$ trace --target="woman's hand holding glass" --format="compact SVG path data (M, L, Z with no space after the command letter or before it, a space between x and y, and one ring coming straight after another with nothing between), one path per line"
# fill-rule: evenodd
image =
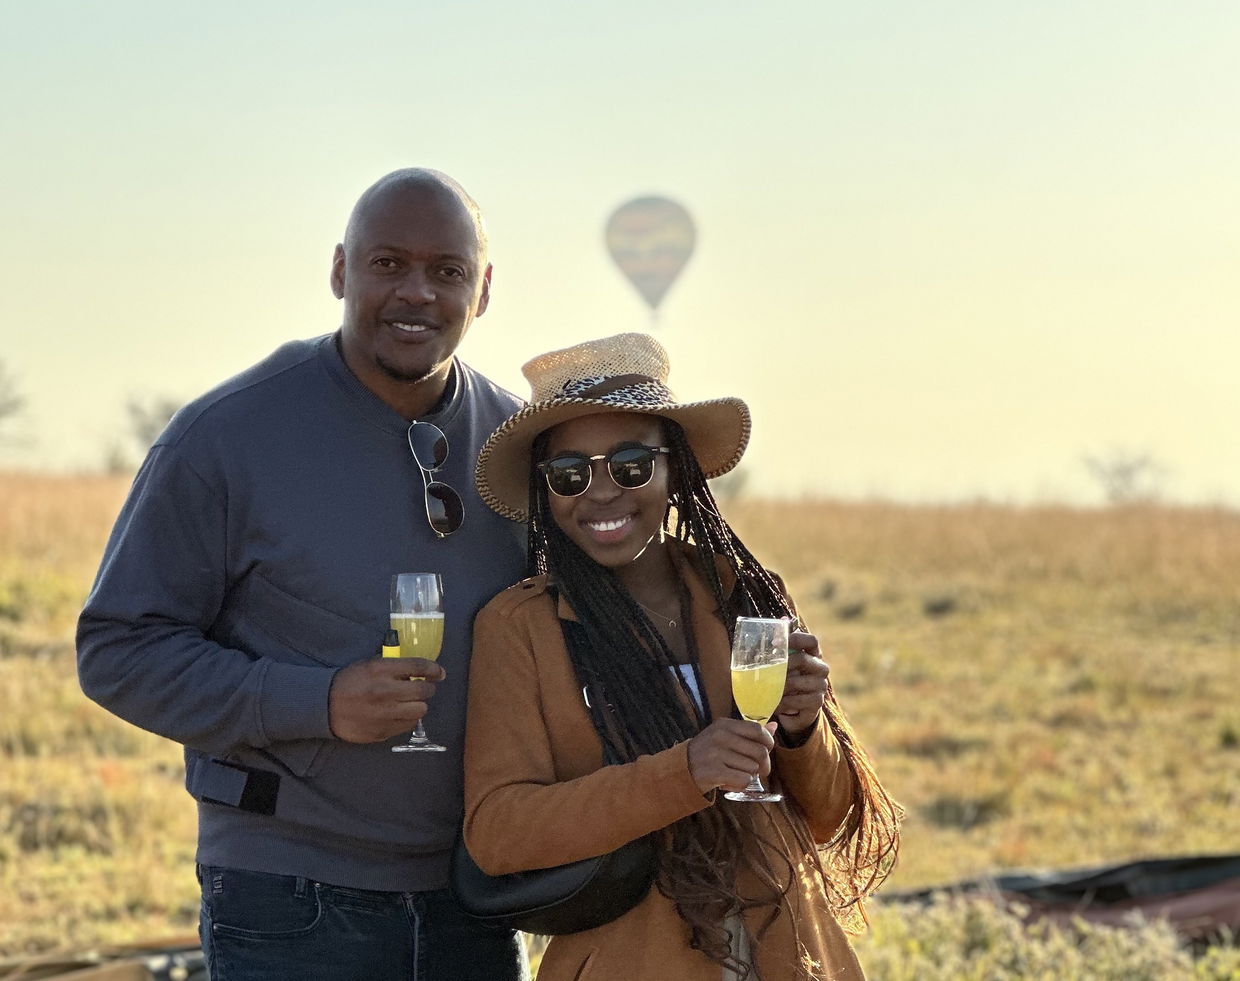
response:
M773 732L777 725L772 721L765 726L739 719L718 718L690 740L688 746L688 762L691 775L704 795L718 788L727 791L743 791L751 782L756 774L763 778L770 773L770 752L775 746Z
M829 667L821 657L819 641L815 635L802 631L791 631L787 641L788 657L782 695L770 721L760 727L755 722L735 719L718 719L689 742L689 765L691 774L704 794L716 789L734 792L757 791L756 780L770 775L770 754L775 745L776 720L784 743L795 747L805 739L817 723L827 690ZM743 799L759 799L750 795Z
M784 694L775 713L782 735L789 744L796 745L805 738L817 722L826 694L830 668L822 658L818 638L813 634L802 631L793 631L789 638L789 656Z

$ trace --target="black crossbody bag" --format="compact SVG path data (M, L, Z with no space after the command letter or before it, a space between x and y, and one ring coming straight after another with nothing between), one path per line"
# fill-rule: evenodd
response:
M462 835L458 835L451 858L449 890L465 913L479 921L532 934L561 935L592 929L617 919L638 904L648 892L658 871L658 833L652 833L603 855L550 868L490 876L477 866L465 845ZM604 748L604 765L621 763L607 735L602 697L585 698ZM590 686L583 681L576 652L586 641L584 628L576 621L561 621L566 644L584 694Z

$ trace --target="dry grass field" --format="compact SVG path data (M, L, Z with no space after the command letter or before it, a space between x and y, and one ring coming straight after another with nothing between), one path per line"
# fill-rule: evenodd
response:
M909 810L903 854L890 889L914 888L1003 869L1084 865L1150 856L1237 851L1240 802L1240 515L1233 511L1145 506L1099 510L991 506L909 507L878 503L736 501L726 511L753 550L788 580L809 623L825 642L838 692L889 787ZM128 481L113 477L58 477L0 473L0 957L193 932L198 907L192 868L194 810L180 786L179 748L113 719L79 694L73 662L72 627ZM1054 931L1026 929L1000 911L946 904L918 912L880 905L859 949L874 979L1163 978L1240 979L1236 950L1222 947L1195 962L1165 929Z

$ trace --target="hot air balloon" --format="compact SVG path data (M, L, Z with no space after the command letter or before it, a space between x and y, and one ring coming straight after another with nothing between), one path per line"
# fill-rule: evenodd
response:
M687 210L675 201L660 196L647 196L628 201L617 208L607 221L605 240L612 259L650 307L653 319L657 319L657 308L692 254L696 238L695 227Z

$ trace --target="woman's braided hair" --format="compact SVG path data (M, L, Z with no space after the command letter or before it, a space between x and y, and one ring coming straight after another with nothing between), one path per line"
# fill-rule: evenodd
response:
M735 961L725 921L730 915L754 907L767 907L766 928L777 916L797 878L792 859L812 855L825 892L839 918L855 927L861 922L860 902L889 875L898 851L901 808L886 794L827 682L824 712L853 776L852 804L831 841L816 845L796 802L786 798L783 804L797 840L787 843L764 809L721 801L671 825L663 835L657 884L690 927L691 946L746 978L751 965ZM530 479L529 562L531 575L547 574L568 599L588 638L575 666L585 683L604 693L613 723L609 736L618 759L627 760L665 750L696 735L710 720L685 708L697 702L685 696L685 682L662 636L613 572L590 559L559 527L550 512L547 487L535 465L546 456L550 431L540 434L532 446ZM714 595L730 638L737 615L797 617L778 581L758 562L723 518L680 425L660 416L669 450L669 507L664 530L694 548L689 550L696 568ZM737 896L737 872L743 865L761 886L761 896ZM726 594L716 560L720 557L736 577L733 589ZM755 855L784 855L781 869L773 869ZM696 643L686 616L686 636L692 661L697 662ZM759 838L765 847L745 849L745 840Z

